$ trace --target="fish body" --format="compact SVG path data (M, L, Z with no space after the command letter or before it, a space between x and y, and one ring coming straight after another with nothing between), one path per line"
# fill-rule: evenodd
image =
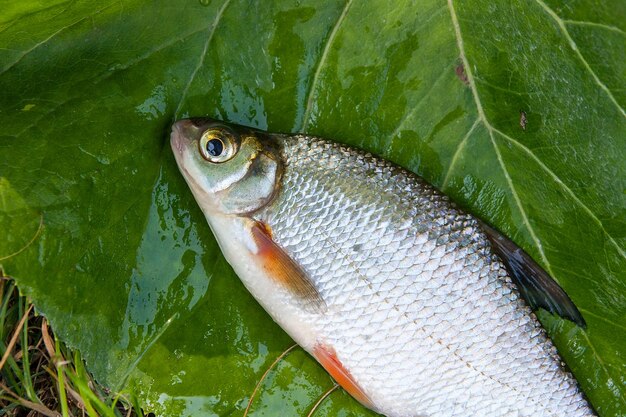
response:
M348 392L368 407L390 417L445 416L594 416L571 373L565 371L557 352L520 292L520 271L533 262L508 240L457 207L449 199L416 175L362 151L305 135L275 135L204 119L189 119L176 122L172 134L172 146L178 163L210 225L225 256L248 289L273 318L297 343L314 356ZM208 149L215 138L236 149L230 160L214 162ZM550 300L567 304L567 297L557 285ZM534 263L531 270L544 277Z

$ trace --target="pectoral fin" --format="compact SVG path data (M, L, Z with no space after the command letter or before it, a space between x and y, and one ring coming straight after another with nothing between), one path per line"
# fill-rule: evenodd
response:
M480 223L490 241L494 250L502 260L522 295L533 309L541 308L558 315L575 323L582 328L586 328L586 323L580 312L562 288L527 254L513 242L488 225Z
M325 308L325 304L319 293L308 277L305 271L272 239L271 232L268 226L260 222L255 222L251 227L251 236L257 248L257 255L260 259L263 266L269 276L281 285L306 303L306 306L312 307L317 310Z

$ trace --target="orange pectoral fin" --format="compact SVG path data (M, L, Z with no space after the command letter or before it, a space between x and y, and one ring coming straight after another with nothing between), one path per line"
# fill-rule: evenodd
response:
M257 251L256 255L260 258L261 263L269 276L298 297L304 300L308 305L318 310L323 309L325 304L317 290L311 282L306 273L280 246L273 241L271 234L271 229L266 225L260 222L255 222L252 226L250 231L253 239L257 247Z
M319 344L314 346L313 355L317 360L335 380L335 381L353 397L365 406L371 409L373 406L372 402L362 389L360 387L349 372L338 359L333 349Z

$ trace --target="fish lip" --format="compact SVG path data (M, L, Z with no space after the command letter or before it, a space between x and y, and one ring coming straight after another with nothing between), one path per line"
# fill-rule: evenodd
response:
M172 130L170 136L170 144L175 156L178 160L178 157L183 157L184 147L184 141L179 122L177 122L172 125Z
M188 119L182 119L173 123L170 135L170 143L176 163L185 180L193 192L198 187L196 181L187 168L185 161L185 153L187 146L191 141L186 136L189 132L189 127L196 127L192 120Z

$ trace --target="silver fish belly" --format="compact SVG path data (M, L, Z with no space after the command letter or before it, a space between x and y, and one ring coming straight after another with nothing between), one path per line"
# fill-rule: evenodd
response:
M561 288L524 252L497 232L462 210L416 175L370 154L317 138L300 135L271 134L207 119L184 119L173 125L172 146L178 164L206 217L227 260L256 299L293 339L314 356L349 393L367 406L389 417L543 416L578 417L595 415L529 306L544 307L584 326L583 318Z

